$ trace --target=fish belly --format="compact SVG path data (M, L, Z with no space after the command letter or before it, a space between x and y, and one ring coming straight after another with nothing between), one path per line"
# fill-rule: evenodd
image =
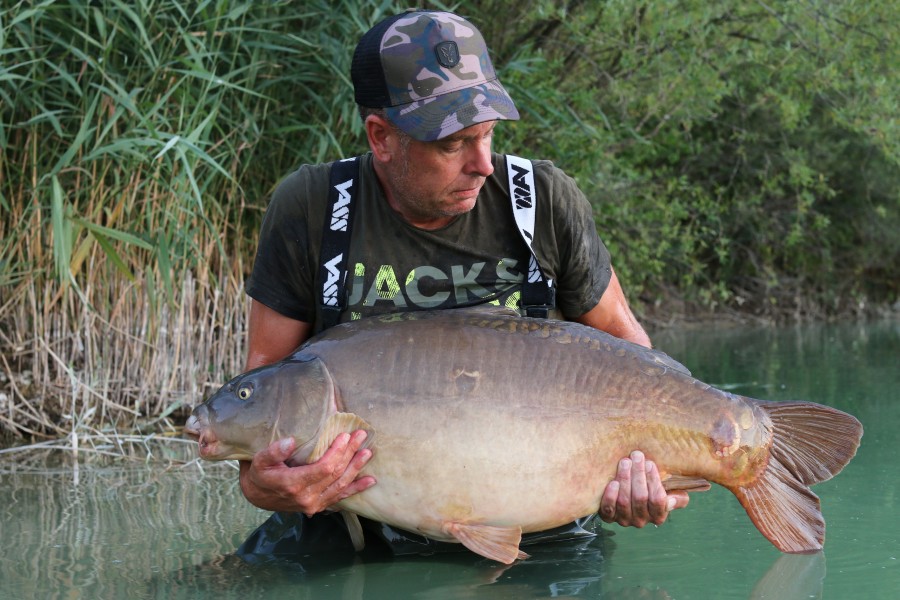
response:
M339 342L313 345L306 350L323 360L336 385L340 410L358 415L373 427L375 452L364 472L374 476L379 484L342 502L343 509L438 539L447 539L442 527L448 522L522 527L523 532L545 530L597 511L602 493L615 474L617 462L634 449L640 449L670 474L699 476L715 482L720 466L708 436L718 420L735 421L726 395L657 360L656 354L607 338L567 324L513 319L474 319L461 315L458 322L448 324L445 316L432 328L427 320L402 321L367 332L363 326Z
M579 428L558 426L545 422L536 428L517 420L518 428L483 425L483 432L475 433L480 426L463 421L455 425L442 424L441 430L417 429L400 432L377 424L379 419L371 419L375 435L375 455L364 472L373 475L379 483L365 492L344 500L341 507L375 520L384 522L437 539L454 539L444 533L444 525L449 522L501 526L520 526L524 532L547 530L597 511L602 491L614 474L618 458L599 444L580 434ZM551 443L531 443L536 437L555 436Z

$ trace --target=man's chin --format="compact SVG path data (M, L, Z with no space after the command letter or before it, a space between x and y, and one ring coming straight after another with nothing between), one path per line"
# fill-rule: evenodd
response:
M454 217L462 215L471 211L475 206L477 202L477 197L467 198L455 201L446 207L443 216L450 217Z

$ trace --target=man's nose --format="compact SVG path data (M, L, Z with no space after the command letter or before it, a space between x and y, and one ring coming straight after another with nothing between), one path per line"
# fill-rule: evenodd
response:
M480 176L485 178L491 175L494 170L491 153L491 145L488 143L473 144L468 157L467 170L467 174Z

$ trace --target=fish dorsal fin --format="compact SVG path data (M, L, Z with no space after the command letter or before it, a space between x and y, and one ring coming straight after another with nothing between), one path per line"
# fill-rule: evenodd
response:
M663 478L662 483L664 488L667 492L676 491L699 492L707 491L711 488L711 484L707 480L700 478L689 477L678 475L670 475L669 477Z
M342 433L351 433L359 429L367 430L368 435L361 448L374 448L374 430L364 419L352 413L337 412L328 417L317 439L317 443L308 457L308 463L316 462L325 453L338 435Z
M520 313L516 310L502 305L488 304L480 304L472 306L464 307L453 309L461 312L465 312L473 314L480 314L484 316L500 316L521 317Z
M356 514L346 511L341 511L341 514L346 525L354 548L358 552L363 550L365 546L364 534L359 520Z
M652 349L644 349L645 357L652 362L658 365L681 373L686 375L691 376L690 370L685 366L667 354L658 350Z
M444 525L443 530L454 537L468 549L478 554L505 564L512 564L515 560L528 558L527 554L519 550L522 533L521 527L505 527L451 522Z

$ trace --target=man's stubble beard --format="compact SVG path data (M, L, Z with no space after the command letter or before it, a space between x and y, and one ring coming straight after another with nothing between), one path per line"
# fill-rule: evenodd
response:
M424 198L410 186L412 166L408 151L408 143L403 145L401 156L402 160L395 176L394 191L398 204L414 214L409 215L416 220L425 220L457 216L461 213L441 209L435 207L440 202L432 202L435 198Z

